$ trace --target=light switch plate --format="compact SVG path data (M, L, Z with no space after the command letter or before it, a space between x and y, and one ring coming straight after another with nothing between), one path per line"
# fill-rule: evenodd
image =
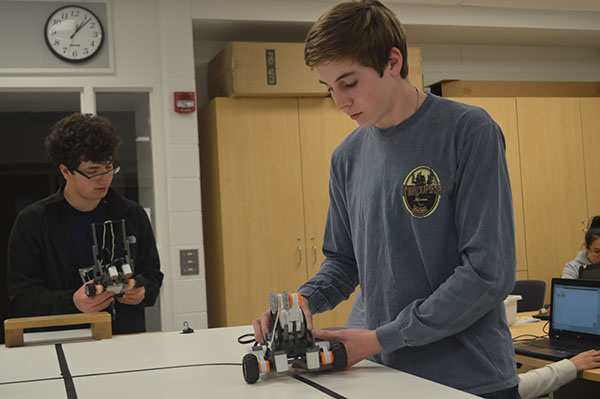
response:
M181 275L199 275L199 268L198 249L188 249L186 250L180 250L180 265Z

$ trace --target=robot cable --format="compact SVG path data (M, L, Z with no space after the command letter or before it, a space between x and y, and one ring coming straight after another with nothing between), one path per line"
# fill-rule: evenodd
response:
M111 233L112 239L111 257L110 261L112 262L114 259L115 243L115 239L113 227L113 224L111 220L108 220L104 222L103 227L103 245L102 249L105 249L106 243L105 237L106 233L106 225L109 224L110 226Z
M274 328L276 327L278 322L280 313L280 308L277 312L276 319L275 318ZM275 334L272 334L270 344L270 345L268 346L273 347L273 343L275 336Z

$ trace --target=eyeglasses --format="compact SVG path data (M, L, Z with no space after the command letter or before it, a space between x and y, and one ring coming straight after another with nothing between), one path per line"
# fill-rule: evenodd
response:
M78 173L87 179L96 181L99 180L106 175L116 175L120 170L120 165L117 161L113 161L113 162L110 169L104 172L92 175L88 175L81 171L77 169L73 170Z

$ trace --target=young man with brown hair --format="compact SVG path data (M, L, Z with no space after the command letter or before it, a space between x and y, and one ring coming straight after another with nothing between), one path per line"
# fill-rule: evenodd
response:
M115 158L120 140L109 121L101 117L76 113L56 122L46 140L47 153L57 166L66 182L56 193L25 208L18 215L9 238L8 251L7 283L11 313L16 317L104 311L114 303L116 317L113 321L113 333L145 332L144 306L153 306L163 280L153 232L148 217L141 206L120 196L110 189L113 177L121 169ZM112 291L106 291L94 296L87 296L79 270L91 267L95 261L92 252L92 223L109 223L125 219L127 237L134 237L129 244L135 274L143 276L144 286L129 289L115 301Z
M512 341L505 317L503 301L514 285L516 260L511 192L506 162L504 137L499 127L484 110L420 92L406 79L408 72L405 34L395 14L378 0L340 2L321 16L308 33L305 46L305 60L328 89L337 107L358 123L359 127L346 138L333 153L330 174L330 202L323 248L326 257L318 273L298 290L307 300L303 302L309 325L312 314L329 310L348 297L360 284L365 329L314 332L317 338L344 342L350 366L365 358L487 398L518 398L516 366ZM272 324L268 311L254 321L255 336L260 343Z

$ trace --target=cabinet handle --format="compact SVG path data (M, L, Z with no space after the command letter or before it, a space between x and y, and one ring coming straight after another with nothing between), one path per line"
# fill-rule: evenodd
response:
M317 247L315 246L313 246L313 252L314 258L313 263L314 265L317 261Z
M299 257L298 264L301 264L302 262L302 248L300 245L298 248L298 255Z

